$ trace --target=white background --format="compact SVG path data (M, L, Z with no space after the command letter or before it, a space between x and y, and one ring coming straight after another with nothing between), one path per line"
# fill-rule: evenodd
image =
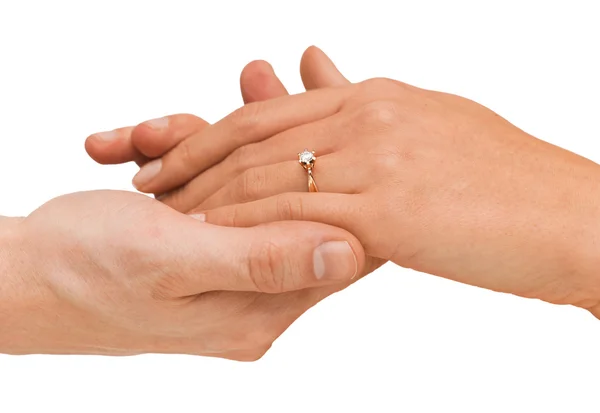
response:
M88 134L171 113L193 112L212 122L239 106L238 75L245 63L258 58L269 60L293 93L302 90L297 68L302 50L313 43L325 49L352 82L383 75L420 86L461 94L489 106L529 133L599 161L600 19L597 1L314 1L137 1L0 1L0 9L0 215L25 215L42 203L62 193L98 188L129 189L135 166L100 167L86 157L82 143ZM600 322L581 310L498 294L387 266L347 290L322 302L293 325L262 360L250 364L186 356L92 357L0 356L0 412L343 412L596 412L600 411Z

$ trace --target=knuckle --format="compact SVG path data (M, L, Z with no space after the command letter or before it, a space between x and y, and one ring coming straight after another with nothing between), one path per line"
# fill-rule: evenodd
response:
M388 130L397 125L400 120L398 104L391 101L380 100L368 103L362 106L358 112L355 120L361 129L376 132L383 132Z
M278 216L280 220L302 220L303 214L303 204L301 198L293 198L283 195L279 195L276 199L277 216Z
M363 84L368 87L374 89L387 89L391 87L394 83L394 81L390 79L382 77L376 77L364 81Z
M184 139L178 146L178 163L186 165L192 165L194 162L194 153L191 142L192 142L192 139Z
M227 206L213 210L205 211L206 217L206 222L215 225L227 227L237 227L239 224L239 216L238 205L231 205Z
M391 151L382 154L382 156L378 157L377 164L377 175L383 178L390 178L395 176L398 172L402 166L401 157L397 155L396 151Z
M396 81L392 79L381 77L364 80L361 84L365 89L371 92L378 93L388 93L391 91L397 92L403 90L403 83Z
M372 160L371 164L370 173L382 179L389 179L396 180L399 172L405 170L409 164L413 164L418 155L416 148L409 142L404 142L400 145L392 145L394 146L384 145L376 146L369 154Z
M289 265L285 265L288 259L282 248L274 242L269 241L257 244L251 252L248 267L248 276L258 291L265 293L277 293L284 290L285 279L284 276L286 272L285 269Z
M263 168L252 168L244 171L238 180L238 189L235 201L242 202L259 198L265 186L266 176Z
M384 78L372 78L357 84L357 92L362 101L372 101L378 99L385 98L398 99L398 97L405 94L410 91L416 89L409 85L392 79Z
M244 145L235 149L228 158L228 163L230 164L231 168L230 168L233 173L241 173L250 168L251 166L250 160L254 158L254 148L250 145Z
M253 132L258 124L258 115L260 112L260 102L256 102L242 106L234 111L229 117L230 124L236 137L246 137L253 134Z

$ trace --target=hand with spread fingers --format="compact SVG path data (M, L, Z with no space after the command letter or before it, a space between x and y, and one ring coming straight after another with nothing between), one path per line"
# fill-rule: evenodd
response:
M373 79L357 84L340 84L299 94L248 104L220 121L186 137L163 156L146 164L133 181L141 192L164 194L161 201L177 209L203 216L209 224L248 227L279 220L317 221L346 229L357 236L367 252L372 269L388 259L402 266L485 288L556 303L577 305L600 317L600 277L597 270L599 233L594 224L600 216L600 168L593 162L530 136L487 108L462 97L426 90L388 79ZM311 177L320 192L309 193Z

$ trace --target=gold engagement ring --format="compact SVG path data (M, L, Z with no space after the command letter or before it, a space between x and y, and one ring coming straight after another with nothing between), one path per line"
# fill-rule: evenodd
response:
M303 150L305 151L298 153L299 162L307 172L308 176L308 192L318 192L317 186L313 176L313 170L315 165L316 157L314 151L308 151L308 149Z

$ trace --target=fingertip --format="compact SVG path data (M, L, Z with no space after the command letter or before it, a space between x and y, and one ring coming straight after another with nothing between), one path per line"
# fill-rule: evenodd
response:
M287 91L283 84L275 73L273 67L267 62L263 60L256 60L247 64L242 71L240 77L240 86L242 93L244 103L248 103L270 99L286 95Z
M87 137L84 144L84 147L89 156L95 161L101 164L116 164L128 162L137 158L139 154L136 152L131 143L130 135L133 128L127 127L109 131L95 133Z
M305 71L310 68L314 61L323 56L327 57L323 51L319 48L317 46L311 45L304 51L301 57L300 66L301 73L307 72Z
M344 274L352 274L348 277L347 275L339 276L340 280L344 280L349 281L355 279L358 274L362 273L366 262L366 254L364 248L358 239L351 233L343 229L324 224L319 224L328 227L332 232L330 240L320 246L322 250L324 247L329 254L329 260L330 266L335 265L337 260L337 265L344 266ZM349 248L351 253L347 253Z
M241 81L247 79L251 79L256 76L274 74L274 70L271 64L264 60L254 60L247 64L243 69L240 76Z
M84 143L84 147L86 152L94 161L98 162L97 155L97 146L96 139L94 135L89 135L86 139Z
M319 48L315 46L311 46L306 49L301 58L300 69L302 80L307 90L315 89L325 87L331 87L340 86L350 83L337 68L331 59Z
M309 58L316 55L321 54L326 54L320 48L314 45L311 45L303 52L302 59Z

